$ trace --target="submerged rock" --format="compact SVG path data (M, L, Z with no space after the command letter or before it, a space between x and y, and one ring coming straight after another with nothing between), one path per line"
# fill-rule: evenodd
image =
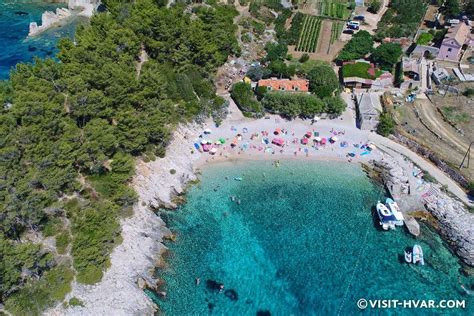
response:
M232 289L229 289L225 291L224 294L227 297L231 300L233 301L237 301L238 299L238 295L236 291Z
M267 310L258 310L256 314L258 316L271 316L271 312Z
M224 288L224 284L213 280L207 280L206 282L206 286L208 290L215 291L219 291L219 292L223 290Z

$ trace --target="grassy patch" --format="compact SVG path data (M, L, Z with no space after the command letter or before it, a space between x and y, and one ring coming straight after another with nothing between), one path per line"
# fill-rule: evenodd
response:
M308 60L302 63L298 61L293 62L290 64L295 65L296 71L299 74L307 74L313 69L323 64L327 64L326 62L318 60Z
M343 75L345 78L348 77L358 77L368 79L375 79L380 76L383 72L379 69L375 69L375 76L371 76L368 72L370 68L370 64L366 63L358 62L360 63L348 64L344 65L343 68Z
M72 297L69 301L69 305L72 306L84 306L82 301L79 299L75 297Z
M448 106L446 106L442 108L443 113L449 121L453 122L454 123L467 123L470 121L470 117L467 113L461 112L460 112L454 107Z
M45 309L52 306L56 303L62 301L71 288L70 284L73 278L73 271L66 266L60 265L44 273L42 277L37 281L29 281L23 288L16 292L6 299L5 304L6 309L13 314L20 315L38 315Z
M63 232L56 236L56 244L57 250L59 254L65 254L67 246L69 245L70 241L70 239L69 232Z
M50 237L55 235L61 231L63 230L63 223L60 218L56 217L51 217L43 227L42 231L44 236L46 237Z
M369 74L370 64L366 63L355 63L353 64L349 64L345 65L342 69L342 73L344 77L344 78L351 77L358 77L368 79L375 79L379 77L382 73L381 69L376 68L375 71L375 76L372 76Z

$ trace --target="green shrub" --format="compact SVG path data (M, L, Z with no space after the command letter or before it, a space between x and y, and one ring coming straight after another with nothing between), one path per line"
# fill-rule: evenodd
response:
M50 237L55 235L62 230L63 226L63 223L60 218L56 217L52 217L47 220L47 221L42 230L44 237Z
M257 116L263 113L263 108L261 104L256 99L252 90L251 85L243 82L239 82L234 84L231 91L231 96L234 101L241 111L245 114L251 116Z
M70 239L69 232L63 232L56 236L56 247L59 254L64 254L66 251L66 249L70 242Z
M370 0L368 8L368 11L375 14L379 11L382 5L382 2L379 0Z
M303 63L309 60L310 56L306 53L305 53L299 58L299 62L302 63Z
M464 96L469 97L470 97L474 96L474 88L466 88L464 92L463 93Z
M395 122L391 115L389 113L385 112L381 114L379 118L379 122L377 126L377 133L381 135L386 137L394 132L395 126Z
M170 169L170 174L172 175L176 174L176 170L174 169Z
M37 281L30 281L22 288L18 291L14 293L5 300L5 306L8 311L15 315L38 315L45 309L53 306L64 299L66 295L71 289L71 282L73 278L73 272L66 266L61 265L44 273L44 275Z
M423 180L427 182L433 183L437 183L436 177L435 179L431 174L430 174L426 171L424 169L423 174Z
M72 297L69 301L69 305L72 306L84 306L83 302L79 299L75 297Z

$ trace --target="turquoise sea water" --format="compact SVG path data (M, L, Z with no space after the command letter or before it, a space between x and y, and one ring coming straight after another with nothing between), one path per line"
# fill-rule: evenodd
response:
M29 27L29 23L35 21L40 24L42 13L47 10L52 11L59 7L64 7L64 4L53 4L30 1L0 0L0 80L8 78L10 70L18 63L23 62L29 62L33 61L34 57L44 58L49 57L55 57L57 41L62 37L72 37L75 29L76 23L72 23L60 28L54 28L34 38L27 39Z
M192 187L187 195L187 203L175 211L163 211L161 215L177 235L177 241L166 244L170 249L167 259L168 267L156 272L166 283L167 298L159 299L152 295L166 315L201 315L210 313L220 315L256 315L258 311L268 311L273 315L344 315L361 314L356 305L358 299L466 299L467 309L448 311L453 314L472 315L474 311L473 297L467 296L460 286L460 282L472 289L474 280L461 275L458 259L450 253L436 233L423 226L421 239L415 240L402 230L386 232L377 229L371 209L376 201L384 197L384 191L368 179L359 166L333 162L282 162L280 168L273 167L271 162L238 162L212 165L205 168L199 184ZM405 247L412 246L415 242L421 245L425 253L426 266L413 266L403 263L402 256ZM432 314L433 310L369 310L365 314L377 314L409 315ZM206 287L207 279L223 283L227 292L214 291ZM195 278L200 278L200 285L195 285ZM235 181L233 177L243 177L242 181ZM236 196L236 201L232 201L231 196Z

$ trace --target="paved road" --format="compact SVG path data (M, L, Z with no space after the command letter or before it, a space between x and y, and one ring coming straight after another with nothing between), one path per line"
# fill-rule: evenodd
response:
M458 184L442 171L430 162L419 156L415 153L409 149L389 139L374 133L370 133L368 138L376 144L383 147L387 147L390 149L407 157L420 167L421 169L425 170L437 180L441 184L447 186L448 190L460 199L460 200L469 205L472 205L472 203L465 192Z

